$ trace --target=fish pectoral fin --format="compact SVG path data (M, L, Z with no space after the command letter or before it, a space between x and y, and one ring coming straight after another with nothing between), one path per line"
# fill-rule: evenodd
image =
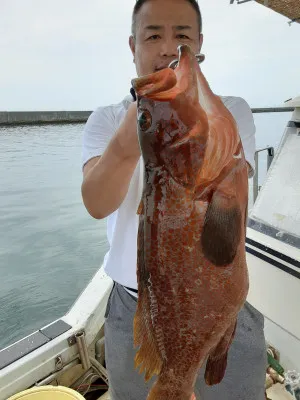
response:
M227 365L227 360L229 348L233 340L235 334L237 322L235 319L235 322L231 325L222 338L218 344L209 355L206 365L205 376L205 380L206 384L211 386L220 383L224 377Z
M234 195L225 193L218 189L213 192L212 197L206 212L201 239L202 250L205 257L212 263L217 266L224 266L230 264L234 259L241 239L242 231L242 219L243 217L238 199Z
M134 319L134 346L139 348L135 357L135 368L140 367L140 373L145 372L145 382L149 381L154 374L159 375L163 365L156 341L151 318L150 299L147 293L147 289L145 285L141 292L139 291L138 304L136 313Z

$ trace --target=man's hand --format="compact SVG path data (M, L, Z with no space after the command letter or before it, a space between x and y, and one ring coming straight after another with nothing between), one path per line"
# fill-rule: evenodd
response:
M116 135L116 138L119 145L120 146L121 156L127 158L135 158L140 157L141 151L140 153L140 148L138 140L137 129L137 103L135 102L130 105L126 115L122 123L122 128L124 129L119 129Z

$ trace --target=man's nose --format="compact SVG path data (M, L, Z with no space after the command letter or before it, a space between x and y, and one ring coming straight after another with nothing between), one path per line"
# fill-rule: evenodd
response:
M178 43L174 40L165 38L161 43L160 54L161 57L169 57L171 58L176 57L178 56L177 51L177 47Z

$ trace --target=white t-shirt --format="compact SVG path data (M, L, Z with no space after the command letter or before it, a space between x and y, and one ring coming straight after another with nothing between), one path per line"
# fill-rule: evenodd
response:
M106 273L115 281L125 286L133 289L137 289L136 265L137 253L137 243L138 221L137 209L141 198L143 186L143 174L144 168L142 158L140 158L131 180L127 194L123 202L117 210L107 217L107 236L110 247L104 258L103 266ZM130 104L133 100L131 96L126 96L123 101L117 104L97 108L90 116L84 128L83 135L82 163L83 167L92 157L102 155L111 138L119 127ZM252 113L250 108L246 101L239 97L222 97L223 102L232 114L237 123L242 141L246 159L252 168L249 177L253 177L255 165L254 159L255 147L255 127Z

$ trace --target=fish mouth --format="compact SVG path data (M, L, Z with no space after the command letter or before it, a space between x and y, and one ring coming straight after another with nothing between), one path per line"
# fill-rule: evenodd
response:
M158 65L155 69L156 71L152 74L143 76L132 80L132 85L138 96L139 97L146 97L153 100L168 101L174 99L179 94L189 89L187 88L197 87L197 69L199 69L199 62L197 57L188 45L181 45L177 47L178 53L178 59L173 60L169 65ZM203 61L204 57L202 54L197 56Z

